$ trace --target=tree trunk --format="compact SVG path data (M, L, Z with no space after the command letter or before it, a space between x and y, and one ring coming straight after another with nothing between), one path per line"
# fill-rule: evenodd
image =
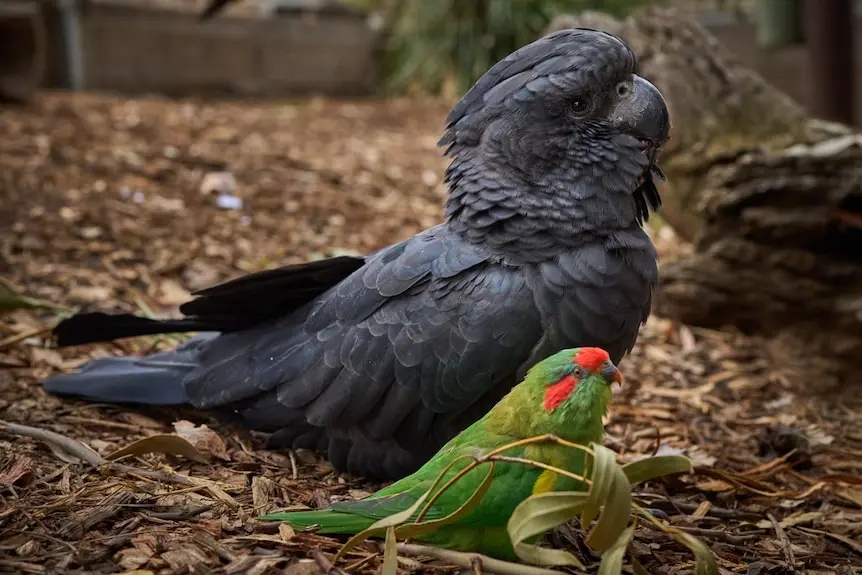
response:
M627 39L639 57L639 72L656 84L669 103L672 123L671 138L660 159L669 181L662 191L665 204L660 215L682 237L694 243L694 254L661 264L662 286L656 302L656 313L688 324L709 327L735 326L745 332L768 336L776 359L789 375L820 382L822 387L862 376L862 223L862 137L845 126L811 119L799 105L740 64L699 25L669 9L648 9L622 22L592 12L558 18L550 29L581 26L603 29Z

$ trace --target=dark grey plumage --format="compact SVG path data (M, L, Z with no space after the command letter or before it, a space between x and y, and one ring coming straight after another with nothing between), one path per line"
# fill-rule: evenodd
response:
M660 200L652 181L657 151L668 137L669 124L666 105L654 86L634 75L635 56L620 39L593 30L564 30L529 44L493 66L451 111L441 144L453 159L445 177L449 187L445 222L364 258L341 258L264 272L212 288L181 308L187 319L156 321L126 315L84 314L69 319L55 330L62 346L149 333L212 330L171 352L143 358L115 358L93 361L80 373L53 377L44 384L50 392L104 402L179 403L231 412L247 426L272 433L270 445L326 449L336 468L364 476L397 478L415 470L449 438L486 412L535 362L560 349L588 345L606 348L615 363L633 346L640 324L646 320L657 279L656 251L641 226L649 206L656 210Z

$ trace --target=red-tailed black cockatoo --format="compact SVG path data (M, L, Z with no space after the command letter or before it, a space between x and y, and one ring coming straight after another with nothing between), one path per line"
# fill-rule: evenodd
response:
M658 278L656 250L642 227L650 209L659 208L657 154L669 134L669 114L663 97L651 83L635 74L636 58L621 39L592 29L570 29L552 33L512 53L485 73L450 112L441 144L452 161L445 174L448 188L444 222L365 257L341 257L254 273L203 291L180 308L185 319L155 320L124 314L83 313L63 321L55 330L60 346L168 332L204 332L171 351L146 356L95 359L76 373L49 378L44 385L49 392L103 403L184 404L230 414L250 428L271 433L269 447L323 448L336 469L365 477L398 478L413 472L450 438L483 415L524 376L529 367L560 349L589 346L605 348L615 364L630 350L647 315Z

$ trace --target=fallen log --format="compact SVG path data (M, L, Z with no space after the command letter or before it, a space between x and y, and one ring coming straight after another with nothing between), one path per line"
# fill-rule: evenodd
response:
M661 289L656 301L655 313L692 325L716 328L733 326L747 333L767 336L775 359L788 376L824 390L862 378L862 137L846 126L811 119L801 106L743 66L696 22L670 9L646 9L621 22L597 13L558 17L549 29L582 26L603 29L625 38L638 54L640 73L658 85L670 105L672 124L671 139L661 157L669 183L662 192L665 203L660 216L683 238L693 243L693 254L661 264Z

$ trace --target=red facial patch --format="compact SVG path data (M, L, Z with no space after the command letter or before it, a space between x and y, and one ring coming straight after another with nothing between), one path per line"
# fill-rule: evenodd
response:
M546 389L544 399L544 409L549 412L556 408L558 405L567 399L577 386L579 382L572 374L564 377L559 381Z
M585 369L592 372L599 371L604 363L610 359L608 353L602 349L594 347L586 347L581 349L573 358L573 362L578 364Z

